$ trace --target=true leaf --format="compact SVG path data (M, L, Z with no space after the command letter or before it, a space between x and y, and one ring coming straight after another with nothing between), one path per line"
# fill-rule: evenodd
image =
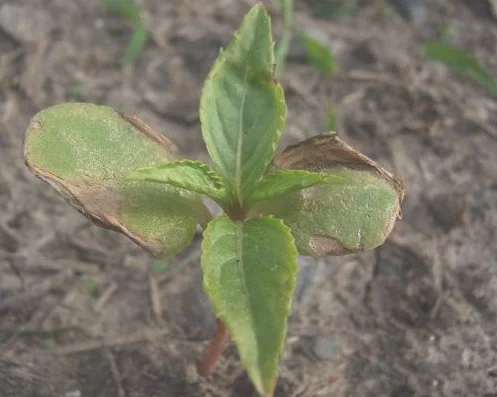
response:
M444 64L455 72L471 78L492 94L497 95L497 83L492 75L482 66L478 60L460 49L438 42L432 42L424 45L424 52L426 57L432 60L440 62Z
M206 164L197 161L189 160L180 160L167 162L153 167L147 167L133 171L127 178L131 180L138 180L162 183L204 194L215 200L220 200L224 197L224 192L221 181L215 172Z
M226 49L219 56L206 79L202 93L200 109L200 116L203 134L207 148L218 172L222 179L233 203L241 207L266 169L273 156L284 125L286 114L286 107L282 88L273 76L274 53L269 17L263 5L255 5L245 17L239 29Z
M336 72L337 68L337 63L334 56L331 52L327 45L321 42L307 33L301 33L300 37L304 46L308 60L315 67L322 73L326 75L332 75Z
M186 190L148 182L126 181L126 176L134 169L150 166L179 158L181 153L173 143L147 126L135 117L122 115L107 107L81 103L70 103L53 106L42 111L33 118L26 132L24 152L26 162L31 171L54 187L72 206L100 226L116 230L128 236L138 244L156 254L174 254L191 242L198 222L205 223L208 216L200 196Z
M277 170L277 171L266 174L257 185L253 195L247 200L251 204L262 201L275 199L286 194L323 183L332 184L338 184L342 183L342 178L332 175L326 173L312 172L300 170Z
M343 184L322 184L290 194L276 200L264 203L258 210L279 217L291 228L300 254L311 256L339 255L372 249L383 243L391 231L396 219L400 214L400 205L404 197L405 187L402 180L394 176L371 160L344 143L334 134L323 134L286 149L275 158L273 165L280 169L301 169L311 171L327 172L343 178Z
M290 230L282 221L271 217L255 218L245 222L235 222L223 215L210 222L204 233L204 240L202 244L202 265L204 277L204 287L214 306L216 314L226 325L237 346L242 361L252 381L259 392L265 396L272 396L278 372L279 358L283 348L288 316L290 312L291 298L295 287L297 268L297 253Z

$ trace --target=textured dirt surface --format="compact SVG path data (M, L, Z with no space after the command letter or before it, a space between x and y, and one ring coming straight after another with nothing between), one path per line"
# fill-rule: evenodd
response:
M302 260L302 271L276 396L496 397L497 388L497 101L475 84L422 57L421 44L448 26L452 30L451 42L477 55L491 71L497 70L497 22L464 2L442 0L431 3L422 21L408 22L378 6L380 2L364 2L354 14L333 22L313 19L307 2L298 2L297 26L317 34L329 44L340 62L340 72L333 78L323 77L306 61L297 45L293 49L283 81L290 113L282 146L322 131L329 98L333 98L338 116L337 130L347 142L406 179L408 191L401 219L388 242L374 252L325 260ZM122 236L95 227L69 207L55 192L27 172L21 156L23 133L31 117L40 109L56 103L75 100L107 104L136 115L176 141L185 153L202 160L207 158L200 134L197 111L201 83L218 52L253 2L244 0L188 1L140 0L153 38L132 70L121 71L120 60L130 29L122 20L106 12L100 1L14 0L9 3L29 7L33 15L22 21L8 19L14 30L0 29L0 358L0 397L136 397L255 396L232 345L226 350L214 374L207 378L197 376L194 363L216 324L201 286L197 243L171 261L170 271L158 274L151 271L152 258ZM273 12L276 32L282 24L273 2L266 2Z

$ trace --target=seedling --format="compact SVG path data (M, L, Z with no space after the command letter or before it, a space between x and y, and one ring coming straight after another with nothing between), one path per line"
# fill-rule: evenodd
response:
M224 341L227 330L237 347L241 360L260 395L271 396L275 387L291 302L296 282L298 254L311 256L338 255L371 249L383 243L399 214L404 192L403 182L343 142L333 133L326 133L302 142L275 155L286 117L286 107L282 88L274 76L274 55L269 15L260 3L249 12L227 48L221 52L205 82L200 102L200 115L203 137L214 166L183 158L174 143L154 131L134 116L122 115L107 107L80 103L60 104L44 110L34 117L26 133L25 158L30 170L54 187L78 210L101 226L122 232L138 244L160 257L176 254L192 241L197 225L203 227L203 236L201 261L205 288L218 317L218 327L198 366L200 373L207 374L211 371ZM213 218L202 202L202 195L210 198L222 208L223 214Z
M127 67L132 65L144 49L149 39L150 34L142 17L141 10L134 4L132 0L102 0L105 7L116 14L128 19L132 23L133 27L132 33L125 50L122 60L123 67Z
M497 95L497 83L494 78L477 59L460 49L451 46L442 42L429 42L424 45L424 54L428 59L442 63L455 72L472 79L478 83L491 94Z

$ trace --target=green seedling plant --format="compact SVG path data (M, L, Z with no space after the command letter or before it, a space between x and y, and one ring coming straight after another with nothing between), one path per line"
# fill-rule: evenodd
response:
M435 61L443 64L453 71L463 76L470 78L479 84L491 94L493 95L497 95L497 83L495 79L485 68L478 59L458 48L452 46L443 42L434 41L426 43L423 45L424 55L430 60Z
M226 49L220 53L204 84L200 104L201 130L214 167L183 157L174 143L133 116L119 113L108 107L85 103L66 103L47 108L34 116L26 132L24 154L29 169L57 190L71 205L98 225L121 232L160 258L175 254L190 244L199 224L203 230L201 253L204 286L218 318L218 327L198 363L199 372L204 375L211 372L228 333L236 345L241 360L257 391L264 396L273 396L296 281L298 255L314 256L339 255L372 249L385 241L399 215L405 188L402 181L340 140L335 133L325 133L289 147L276 156L276 149L285 124L286 108L283 90L274 75L274 53L269 14L259 3L249 11ZM214 218L203 203L206 197L222 207L222 213Z
M120 16L129 20L132 24L132 33L122 58L122 63L123 67L128 67L133 64L145 48L150 36L149 31L143 19L141 9L134 4L132 0L103 0L104 6L110 11Z

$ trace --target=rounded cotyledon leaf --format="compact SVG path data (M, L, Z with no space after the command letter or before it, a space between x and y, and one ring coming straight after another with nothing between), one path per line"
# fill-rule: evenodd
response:
M289 147L274 158L272 167L278 169L293 169L326 172L342 178L342 183L322 184L289 194L276 200L266 202L258 207L257 212L268 213L280 218L291 228L300 254L310 256L342 255L355 252L369 250L381 245L389 235L400 213L400 206L405 193L404 181L381 167L372 160L341 141L335 133L325 133Z
M183 189L141 181L130 181L125 178L133 170L180 158L181 154L175 144L146 125L134 116L122 115L108 107L84 103L67 103L48 108L35 115L26 132L24 150L26 164L34 174L54 187L72 206L100 226L121 232L143 247L157 255L170 255L179 251L192 241L197 223L204 223L209 215L199 195Z

